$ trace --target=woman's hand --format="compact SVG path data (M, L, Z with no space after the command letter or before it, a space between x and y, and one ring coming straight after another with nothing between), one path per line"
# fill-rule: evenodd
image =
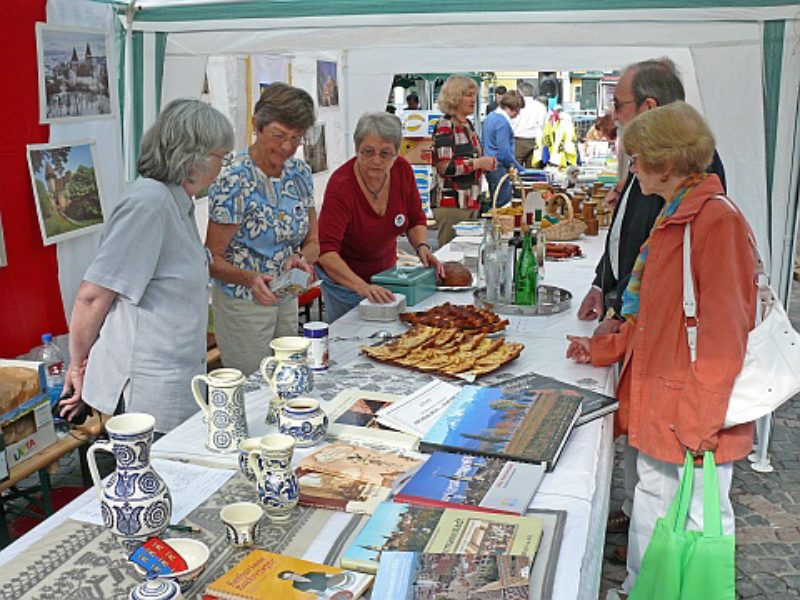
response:
M294 254L283 262L283 270L288 271L294 268L298 268L311 275L310 283L316 280L316 275L312 265L305 259L305 257L299 254Z
M252 272L250 279L249 286L253 294L253 300L258 304L269 306L274 305L278 303L278 299L269 288L269 282L273 279L271 276L257 272Z
M423 266L435 268L435 271L438 279L443 279L445 276L445 270L443 264L435 257L433 253L427 245L424 245L418 248L418 256Z
M367 298L372 302L376 304L384 304L392 302L395 298L394 294L389 290L380 286L372 284L368 284L358 291L359 295Z
M571 342L566 352L566 357L572 359L576 362L585 364L590 362L591 357L589 339L588 337L576 336L567 335L567 339Z

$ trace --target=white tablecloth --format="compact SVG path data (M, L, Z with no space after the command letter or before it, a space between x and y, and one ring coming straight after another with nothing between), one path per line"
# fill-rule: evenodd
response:
M603 543L613 461L612 419L608 416L575 428L555 470L545 476L531 506L537 508L564 510L568 513L554 585L553 598L561 600L596 599L598 594ZM595 325L576 319L577 307L590 286L595 266L603 248L601 236L578 241L587 257L582 260L547 263L544 283L565 288L573 294L573 306L565 312L545 317L509 317L508 340L524 342L525 348L520 357L502 369L501 373L521 374L532 371L607 393L614 391L610 370L576 364L563 358L567 347L566 333L590 335ZM383 372L388 386L406 387L402 392L421 385L428 376L385 365L374 365L357 351L362 341L339 341L331 345L331 361L334 368L317 376L318 387L312 395L327 403L341 386L368 385L369 381L358 382L359 366ZM154 444L152 457L180 459L209 466L236 469L236 457L216 455L205 449L206 430L199 413ZM95 492L90 490L0 552L0 565L12 560L17 554L45 535L93 497ZM273 428L263 422L271 392L255 377L250 377L246 399L250 435L262 435ZM331 336L366 336L378 329L388 329L396 334L407 328L397 321L388 324L363 321L352 311L331 326ZM445 302L472 303L472 292L440 292L412 308L417 311ZM307 559L320 561L327 551L326 540L335 539L337 531L323 531ZM444 259L459 258L446 247L437 254ZM298 460L310 451L298 451L294 459Z

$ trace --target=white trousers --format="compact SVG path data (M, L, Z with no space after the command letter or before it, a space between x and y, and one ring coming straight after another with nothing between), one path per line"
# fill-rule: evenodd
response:
M623 592L629 593L633 586L639 573L641 562L653 532L657 519L665 515L677 492L683 472L683 466L659 461L639 452L636 464L638 479L635 490L628 539L627 576L621 587ZM735 518L729 494L733 475L733 462L717 466L720 498L720 509L723 535L733 535L735 528ZM696 467L694 471L693 493L686 525L686 530L703 530L703 467Z
M263 306L252 301L230 297L213 284L212 289L212 305L214 313L214 327L216 340L224 366L238 369L248 376L258 369L263 358L273 355L269 343L275 337L298 335L298 302L296 298L291 299L278 306Z

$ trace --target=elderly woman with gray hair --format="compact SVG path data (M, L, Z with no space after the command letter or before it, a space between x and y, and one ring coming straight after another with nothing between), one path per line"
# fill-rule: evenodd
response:
M198 409L188 387L193 375L205 372L206 334L208 311L208 258L195 224L193 196L213 183L234 140L232 126L220 112L197 100L181 99L169 103L143 138L138 165L139 176L107 221L98 252L80 284L70 322L70 363L64 389L72 394L60 402L61 415L72 419L88 405L103 413L146 412L156 417L155 432L164 433L177 426Z
M403 158L398 156L402 135L401 121L392 114L375 112L361 115L354 133L356 155L333 173L328 183L320 216L320 255L317 267L329 321L333 322L365 298L377 303L391 302L394 297L391 291L369 282L372 276L394 266L397 260L396 243L397 237L405 233L423 265L435 267L441 276L444 270L427 243L427 226L411 165Z
M298 303L296 297L281 303L270 289L270 281L284 271L299 268L313 275L312 265L318 257L319 249L311 170L307 164L294 156L306 132L315 122L313 99L303 90L276 81L263 92L254 109L253 122L256 138L253 144L226 164L210 191L210 218L206 243L213 257L211 272L213 278L212 299L216 339L224 366L236 368L247 374L254 372L270 349L269 343L275 337L298 334Z

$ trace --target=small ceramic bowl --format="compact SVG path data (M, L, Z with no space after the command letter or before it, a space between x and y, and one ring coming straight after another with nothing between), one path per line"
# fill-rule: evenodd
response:
M188 538L168 538L164 540L187 562L187 569L182 571L169 574L162 574L158 576L164 579L171 579L176 581L180 586L182 593L185 593L203 572L206 567L210 554L208 546L200 541ZM145 570L138 565L134 565L135 569L142 577L146 576Z

